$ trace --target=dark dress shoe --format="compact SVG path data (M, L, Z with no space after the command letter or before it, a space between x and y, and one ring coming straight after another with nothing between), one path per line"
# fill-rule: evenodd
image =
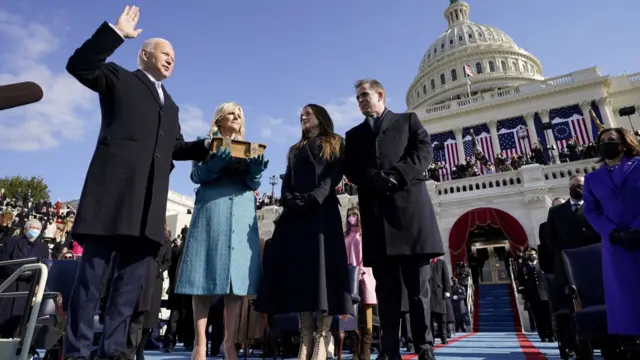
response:
M433 349L426 349L421 351L418 357L418 360L436 360L435 354Z

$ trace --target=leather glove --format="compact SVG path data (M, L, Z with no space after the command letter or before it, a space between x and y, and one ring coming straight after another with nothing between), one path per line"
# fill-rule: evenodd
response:
M269 163L269 160L265 160L263 155L259 155L250 159L247 159L248 164L249 176L254 177L256 177L263 173L267 168Z
M231 152L229 148L224 148L216 153L211 155L206 161L206 166L208 171L212 173L218 173L230 162L231 158Z
M283 198L283 205L286 209L291 211L296 212L303 210L305 206L303 199L297 194L291 195L293 194L286 194Z
M636 229L622 230L616 229L611 233L610 238L611 243L619 246L631 251L640 249L640 230Z
M389 175L382 171L376 171L371 177L370 182L372 187L377 191L387 194L391 194L395 192L398 187L398 183L396 179L394 179L393 174Z

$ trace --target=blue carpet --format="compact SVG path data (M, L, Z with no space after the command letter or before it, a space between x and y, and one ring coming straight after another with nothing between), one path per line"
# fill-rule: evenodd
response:
M435 353L438 360L527 360L527 359L514 332L489 332L485 333L477 333L437 349ZM537 355L538 359L560 360L560 358L556 343L541 343L536 334L526 334L534 348L528 351ZM148 351L144 353L147 360L190 360L190 354L182 349L178 347L175 352L168 354L163 353L159 351ZM342 359L347 360L351 359L351 353L345 353ZM250 359L254 360L259 359L259 354L256 352ZM596 356L595 359L601 360L601 356ZM240 353L239 360L244 359ZM217 359L221 357L213 357L209 359ZM403 356L406 360L410 356ZM530 360L536 357L529 356Z
M477 330L482 333L491 332L497 332L501 333L510 332L516 332L515 320L511 305L511 301L509 293L511 284L487 284L485 285L480 285L478 289L478 301L476 310L478 314L478 325Z

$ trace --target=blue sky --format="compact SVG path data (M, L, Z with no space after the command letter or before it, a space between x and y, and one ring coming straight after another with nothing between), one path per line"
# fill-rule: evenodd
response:
M406 90L416 74L423 53L437 36L447 28L442 14L449 0L279 0L189 1L143 0L135 4L141 7L140 27L144 30L139 38L127 41L110 60L135 70L137 51L143 40L150 37L163 37L172 42L177 54L175 71L164 84L181 108L183 132L188 140L207 132L214 109L224 101L236 101L244 107L247 118L247 140L268 143L267 156L271 161L266 176L284 172L286 149L299 138L299 111L304 104L312 102L327 106L341 134L362 120L354 100L352 85L359 78L374 77L382 81L388 91L389 109L404 111ZM0 175L42 175L50 186L53 199L71 200L78 198L95 144L100 119L97 96L84 89L65 73L64 66L71 53L104 21L115 22L127 2L119 0L101 1L60 0L52 1L20 0L0 4L0 85L29 79L40 83L45 90L45 98L38 105L0 112ZM640 71L637 32L637 15L640 11L640 0L524 1L502 0L469 0L471 21L497 27L511 36L517 44L536 56L542 63L545 76L554 76L597 65L603 74L616 75ZM195 187L189 180L190 163L179 163L172 175L170 188L191 196ZM270 192L271 188L265 178L261 191Z

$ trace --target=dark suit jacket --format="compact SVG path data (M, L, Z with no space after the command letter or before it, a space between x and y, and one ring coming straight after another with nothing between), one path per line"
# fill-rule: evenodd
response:
M574 213L572 209L571 201L570 200L550 208L546 225L545 226L545 240L554 255L554 283L555 291L560 294L564 293L564 288L567 284L566 272L561 252L567 249L572 249L600 242L600 236L593 228L584 215L583 208ZM571 304L566 303L564 304L557 304L558 308L562 308Z
M156 87L142 70L131 72L114 63L105 63L106 59L123 43L123 39L106 21L68 60L66 70L82 84L99 94L102 117L101 126L95 150L85 180L73 229L74 238L81 243L87 236L104 235L120 235L141 236L162 244L170 171L173 167L172 160L203 160L208 153L203 140L185 143L178 120L178 107L163 86L164 105L160 100Z
M29 249L29 240L23 235L14 237L3 240L3 246L0 246L0 261L17 260L31 258L36 258L49 259L49 251L47 245L39 238L32 243L31 249ZM19 297L15 298L0 298L0 337L11 337L18 328L27 305L27 297ZM29 291L30 285L33 278L23 277L14 282L4 291L5 293ZM0 283L11 276L22 265L0 266Z
M380 131L376 134L367 120L347 131L345 141L345 174L351 182L358 186L359 204L361 215L363 238L363 259L366 267L385 261L387 255L419 255L431 258L443 255L444 251L435 213L426 186L427 177L426 171L433 158L433 154L429 134L413 112L397 114L386 110L381 119ZM395 173L400 183L400 189L393 195L381 194L370 187L369 180L376 171L390 171Z

